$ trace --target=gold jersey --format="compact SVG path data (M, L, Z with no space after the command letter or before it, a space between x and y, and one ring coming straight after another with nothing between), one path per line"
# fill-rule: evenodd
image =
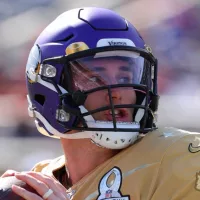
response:
M98 167L66 191L68 199L77 200L195 200L200 199L200 134L171 128L166 128L148 133L145 137L133 145L119 153ZM33 170L44 173L45 174L52 175L62 169L65 163L64 155L51 161L44 161L36 165Z

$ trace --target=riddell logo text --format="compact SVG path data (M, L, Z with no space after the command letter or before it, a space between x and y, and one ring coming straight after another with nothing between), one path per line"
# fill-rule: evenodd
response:
M110 46L119 46L117 45L123 46L127 46L127 43L125 42L117 42L112 41L108 42Z

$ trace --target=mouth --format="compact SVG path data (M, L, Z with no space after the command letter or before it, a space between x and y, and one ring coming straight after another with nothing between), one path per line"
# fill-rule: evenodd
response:
M127 122L132 120L129 119L129 115L127 109L114 109L114 114L117 122L118 121L125 122L125 121ZM107 121L113 121L113 119L112 110L109 110L105 112L105 116Z

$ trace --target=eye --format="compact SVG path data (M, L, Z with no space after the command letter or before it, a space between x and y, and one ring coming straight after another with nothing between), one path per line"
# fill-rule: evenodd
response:
M130 77L122 77L118 79L118 83L120 84L127 83L131 83L131 81Z

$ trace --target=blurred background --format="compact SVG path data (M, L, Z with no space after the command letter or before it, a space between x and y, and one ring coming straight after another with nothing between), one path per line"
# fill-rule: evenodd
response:
M34 164L39 161L45 159L53 158L62 154L61 148L58 140L45 137L39 134L35 128L33 120L28 117L27 110L26 91L24 74L27 58L34 41L42 30L61 13L72 8L88 6L92 6L108 8L116 11L134 24L148 44L152 47L154 54L159 60L159 74L158 80L159 84L160 104L158 115L158 122L159 126L173 126L184 129L194 131L200 131L200 65L200 0L194 0L117 0L113 1L103 0L78 0L74 1L68 0L36 0L32 1L22 0L1 0L0 5L0 116L0 174L7 169L25 170L31 169Z

